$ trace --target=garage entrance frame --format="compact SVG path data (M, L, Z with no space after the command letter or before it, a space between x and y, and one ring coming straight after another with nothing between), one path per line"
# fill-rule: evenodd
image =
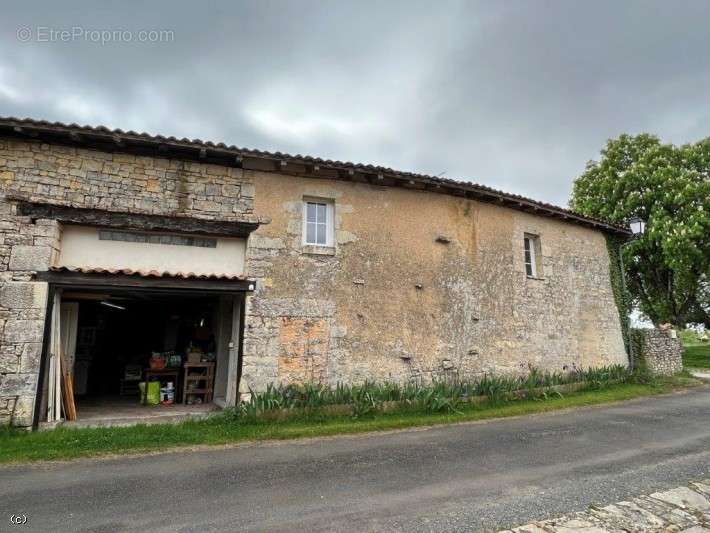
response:
M245 322L246 298L256 288L253 280L213 278L215 279L162 276L151 276L136 274L120 274L89 273L65 271L47 271L36 274L36 281L48 282L48 295L45 319L42 351L33 416L33 429L37 429L42 419L42 406L46 404L45 391L51 347L52 323L53 310L57 295L66 290L78 290L104 292L141 292L177 296L182 295L199 296L232 296L235 300L235 310L239 313L238 320L233 324L232 339L236 338L234 328L238 333L236 347L236 375L230 385L232 398L235 403L239 400L239 387L242 373L243 345Z

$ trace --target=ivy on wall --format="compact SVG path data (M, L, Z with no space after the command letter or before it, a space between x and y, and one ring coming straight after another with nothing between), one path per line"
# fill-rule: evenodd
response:
M624 238L616 235L606 235L606 242L610 262L609 269L612 289L619 316L624 345L628 356L630 348L630 338L629 334L630 324L629 315L632 308L632 303L630 293L624 288L623 276L621 262L621 247L625 240Z
M629 333L629 340L634 356L634 364L636 369L642 373L646 373L648 370L647 359L645 351L645 343L644 330L636 329L631 329Z

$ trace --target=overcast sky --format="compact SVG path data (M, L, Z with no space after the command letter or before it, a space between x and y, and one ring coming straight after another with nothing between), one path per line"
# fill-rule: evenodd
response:
M565 206L573 179L611 136L648 131L677 144L710 136L710 1L687 2L513 1L463 2L267 1L249 2L26 2L5 3L0 21L0 114L114 127L373 164L473 181ZM93 30L124 31L121 37L101 44ZM161 42L140 42L157 37L137 34L141 30L170 30ZM65 42L50 30L68 30L75 35Z

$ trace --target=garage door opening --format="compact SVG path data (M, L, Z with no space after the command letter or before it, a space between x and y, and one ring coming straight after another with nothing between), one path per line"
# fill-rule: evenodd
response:
M235 403L239 371L240 317L244 294L191 291L164 291L124 288L71 288L55 288L52 317L52 331L42 396L42 421L71 420L71 406L67 404L66 389L71 388L77 425L109 425L169 421L199 416Z

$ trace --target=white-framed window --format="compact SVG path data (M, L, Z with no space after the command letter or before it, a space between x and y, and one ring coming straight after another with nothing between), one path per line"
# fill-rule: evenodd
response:
M334 247L334 205L332 201L311 199L304 200L303 223L303 242L305 245Z
M540 259L541 257L541 249L539 236L525 233L524 236L524 259L526 275L529 277L541 277Z

